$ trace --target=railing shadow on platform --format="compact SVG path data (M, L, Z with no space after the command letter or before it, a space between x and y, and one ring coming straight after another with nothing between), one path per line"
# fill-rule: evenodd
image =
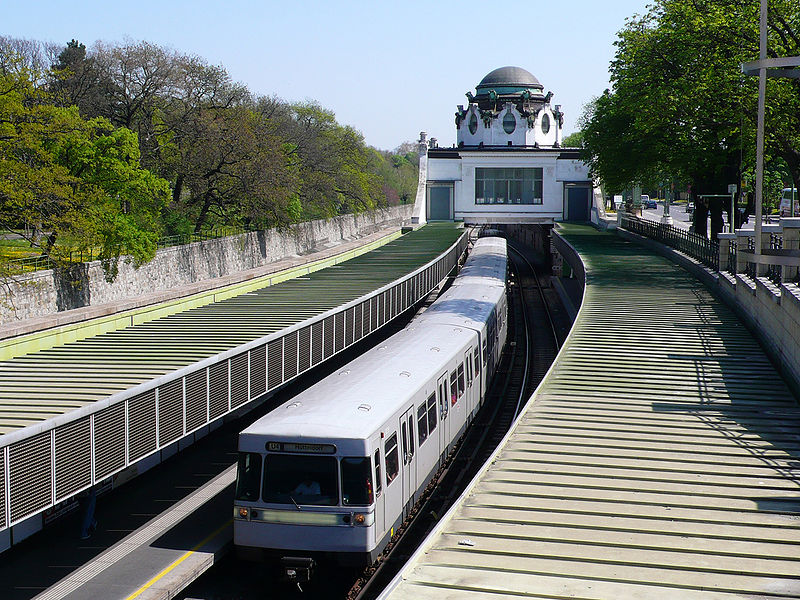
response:
M759 339L788 382L796 397L800 397L800 218L781 218L778 224L765 224L761 230L761 239L757 241L754 229L740 229L733 233L720 233L718 245L695 234L682 235L673 233L674 228L623 214L620 220L621 229L675 249L680 253L672 258L691 271L718 293L738 314ZM716 259L710 255L714 247L717 252Z

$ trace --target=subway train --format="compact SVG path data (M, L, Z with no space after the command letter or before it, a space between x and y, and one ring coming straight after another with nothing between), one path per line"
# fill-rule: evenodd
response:
M251 560L281 559L287 578L302 582L309 577L315 560L333 555L340 565L363 565L372 563L387 545L482 404L507 336L507 251L505 238L478 238L458 276L444 293L401 331L264 416L239 434L239 451L234 510L234 544L238 557Z

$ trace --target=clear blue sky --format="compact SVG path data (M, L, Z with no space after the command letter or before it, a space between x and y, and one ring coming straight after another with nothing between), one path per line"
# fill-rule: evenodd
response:
M72 37L90 46L96 41L146 40L205 58L208 62L224 66L234 79L243 83L256 94L275 95L287 100L314 99L335 112L339 123L352 125L363 133L368 144L387 150L415 138L424 129L444 147L455 143L454 113L458 104L466 104L465 97L489 71L508 64L525 68L538 78L566 114L565 134L574 131L584 104L608 87L608 65L614 53L613 43L626 18L646 10L646 0L588 0L479 2L442 0L389 2L380 0L276 1L141 0L134 2L32 0L3 0L0 34L66 44Z

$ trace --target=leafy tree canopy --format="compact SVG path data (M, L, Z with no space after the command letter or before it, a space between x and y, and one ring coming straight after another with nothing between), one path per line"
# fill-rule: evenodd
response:
M158 214L168 198L168 183L139 167L139 148L135 134L128 130L114 128L107 120L100 118L88 120L81 118L76 107L60 107L51 103L47 94L33 85L34 78L24 67L0 72L0 226L8 230L26 227L31 243L52 259L66 263L71 252L90 250L111 262L122 255L129 255L138 263L149 260L154 254L159 233Z
M758 3L735 0L657 0L645 15L631 18L618 35L616 55L610 66L612 86L588 105L582 120L586 160L609 192L618 192L634 183L653 184L670 180L691 183L693 195L725 193L728 183L740 183L742 172L754 163L757 80L741 75L741 63L758 58ZM767 90L768 112L768 156L784 160L795 182L800 178L800 80L771 80ZM800 0L774 0L770 3L769 44L771 56L800 55ZM712 234L721 229L721 207L712 205ZM698 221L704 225L706 214L700 211Z

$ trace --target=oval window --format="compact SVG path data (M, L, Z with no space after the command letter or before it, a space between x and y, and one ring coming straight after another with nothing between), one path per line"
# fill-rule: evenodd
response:
M550 128L550 118L548 114L544 114L542 117L541 124L541 129L543 134L547 134L549 132Z
M516 127L516 119L513 114L509 109L505 115L503 119L503 130L508 134L512 134Z
M478 125L478 120L475 114L476 113L472 113L468 123L469 131L470 133L474 135L476 133Z

